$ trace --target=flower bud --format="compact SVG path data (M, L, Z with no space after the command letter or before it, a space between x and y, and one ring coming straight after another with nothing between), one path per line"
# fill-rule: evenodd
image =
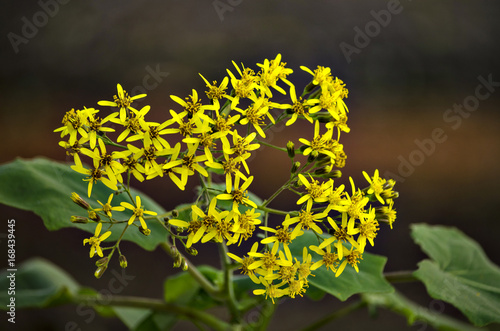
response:
M172 210L171 214L173 218L177 218L179 215L179 214L178 210L174 209L175 210Z
M71 218L70 218L72 223L83 224L85 224L89 222L87 218L86 217L76 216L71 216Z
M129 265L128 264L126 257L124 255L120 255L119 257L119 261L121 268L125 268Z
M104 273L105 272L107 268L107 264L105 265L99 266L96 270L94 274L94 275L97 279L101 278Z
M74 192L72 192L71 197L72 201L76 204L83 208L84 209L88 210L90 207L90 205L84 200L78 194Z
M88 210L88 214L90 219L96 222L99 222L101 220L99 216L96 212L92 210Z
M139 227L139 230L143 235L148 236L151 234L151 230L147 228L144 229L141 225L141 227Z
M316 159L319 155L319 153L315 150L311 152L308 157L307 161L310 163L311 163L316 160Z
M186 261L184 259L182 265L182 270L185 271L189 270L188 269L188 265Z
M109 260L109 258L108 257L104 257L96 261L96 263L95 263L97 267L100 267L108 264Z
M191 255L195 256L199 253L198 252L195 248L191 247L187 248L186 247L186 252Z
M295 155L295 151L294 144L292 141L288 141L287 145L286 145L288 156L292 159L293 159Z
M178 268L182 266L185 262L184 258L180 255L174 260L173 268Z
M323 177L328 178L340 178L342 176L342 172L339 170L334 170L329 172L324 175L323 176Z
M180 256L180 254L176 246L171 246L171 257L175 260L177 260Z
M293 174L295 174L298 170L301 165L302 164L298 161L294 162L293 164L290 172Z

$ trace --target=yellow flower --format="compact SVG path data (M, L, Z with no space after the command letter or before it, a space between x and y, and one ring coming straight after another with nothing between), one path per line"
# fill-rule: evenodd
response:
M292 233L292 238L297 237L302 229L307 229L305 230L311 229L317 233L322 234L323 232L320 227L315 222L322 222L322 218L327 217L328 213L320 213L314 214L311 210L311 205L307 206L306 205L306 209L300 211L298 216L286 220L282 223L285 227L295 223L299 223L295 227Z
M88 117L93 114L99 111L92 108L86 108L82 110L76 110L72 109L66 113L62 120L63 126L58 128L53 131L56 132L61 132L61 138L69 134L70 136L68 143L73 146L77 141L77 133L87 141L88 137L88 133L85 129L88 124Z
M207 241L214 237L216 233L218 224L221 223L222 219L229 215L229 211L218 212L216 209L217 200L215 197L211 200L207 213L203 212L197 205L191 205L192 213L192 220L189 224L188 232L190 232L186 246L189 247L193 244L197 242L204 237L205 233L210 233L211 238L204 241L203 242ZM197 218L201 218L200 220Z
M209 90L205 92L207 96L213 103L215 109L220 109L220 104L219 99L223 99L222 98L227 96L225 92L226 91L229 80L227 76L225 77L224 78L219 86L216 86L217 82L215 80L212 85L208 81L203 75L199 74L205 82Z
M272 247L271 251L277 251L281 243L285 252L285 255L290 262L292 259L292 255L290 250L288 246L294 238L292 236L292 232L288 227L288 225L282 225L284 226L279 226L275 229L268 227L262 226L258 227L262 230L273 233L275 234L273 236L269 236L261 240L261 244L268 244L273 243L273 247ZM289 217L289 215L286 216Z
M318 66L314 71L314 72L310 69L304 66L300 66L301 69L313 75L313 84L316 85L321 85L327 82L328 78L331 77L331 68L327 67Z
M248 209L242 214L234 214L233 217L234 222L233 226L231 230L233 231L235 240L239 240L238 246L244 238L246 240L252 237L256 225L260 224L262 220L258 219L261 213L255 213L255 209Z
M196 145L188 144L188 151L182 158L182 165L176 170L181 176L181 182L184 187L188 181L188 176L194 175L195 171L196 171L205 177L208 177L208 173L205 168L199 165L198 162L202 162L207 160L206 155L195 155L196 151Z
M303 155L309 155L313 151L317 151L318 153L322 153L327 155L334 159L336 155L329 150L328 142L332 137L332 130L328 130L324 135L320 135L319 123L318 119L315 123L314 134L313 140L309 141L303 138L299 138L299 141L308 147L304 150Z
M225 193L217 195L216 198L219 200L232 200L233 204L232 211L239 214L239 205L245 205L250 206L257 209L257 205L253 201L248 198L247 189L252 182L254 177L252 176L248 177L245 181L241 187L239 187L240 177L236 175L234 183L234 187L231 193Z
M258 258L255 262L249 265L249 269L263 269L263 274L265 279L273 279L277 277L273 272L280 269L280 267L287 266L291 266L294 264L286 258L282 250L278 252L278 247L279 246L275 246L271 251L267 251L263 253L257 252L249 252L248 255L254 257ZM275 255L278 253L279 258Z
M151 122L146 123L146 130L139 132L135 135L128 138L127 139L128 142L132 141L143 140L145 148L148 149L153 145L157 150L168 149L170 148L169 142L160 136L168 133L168 129L164 128L170 124L168 121L161 123L162 124Z
M114 195L115 194L111 193L108 199L106 204L101 203L98 199L97 201L101 206L103 208L94 209L94 211L102 211L107 214L111 219L112 215L111 211L124 211L125 209L124 207L120 206L111 206L111 202Z
M391 230L392 226L396 219L396 210L393 208L394 200L391 199L386 201L388 201L388 206L386 206L376 207L376 216L379 221L383 221L384 222L389 223Z
M319 184L319 181L313 179L310 174L311 182L309 183L305 176L301 174L298 175L300 181L305 187L307 191L307 194L304 194L297 202L297 204L301 204L307 201L307 205L309 209L311 208L313 201L317 203L322 203L328 201L328 195L331 182L326 182Z
M335 242L334 246L336 247L339 260L343 259L343 243L348 242L353 246L358 247L358 243L352 237L353 233L349 232L355 224L353 219L350 220L349 225L351 225L351 228L348 227L348 217L347 213L342 213L341 227L339 227L333 219L329 217L327 218L328 222L331 226L334 231L332 237L325 239L318 247L321 249L325 247L330 245Z
M249 278L255 283L259 285L261 281L259 279L256 275L256 270L254 269L250 269L249 266L255 262L254 258L250 256L245 256L241 258L236 255L232 253L228 252L227 255L234 260L241 264L241 267L238 269L241 269L241 273L249 276ZM255 253L257 251L258 247L258 242L255 242L252 246L251 250L250 251L251 253Z
M104 142L99 138L98 143L100 149L96 148L92 151L88 149L84 148L81 149L81 153L92 158L95 164L98 162L99 167L103 167L104 171L110 180L115 184L118 182L124 182L121 174L124 170L122 165L116 160L115 153L108 154Z
M98 117L94 117L93 114L89 114L88 119L88 139L90 144L90 148L94 149L99 135L100 136L100 132L112 132L116 131L112 128L107 127L103 127L104 124L109 121L117 115L114 113L109 115L103 119L99 119Z
M214 105L202 105L198 98L198 94L196 90L192 88L192 94L187 97L183 100L175 95L170 95L171 99L183 107L185 109L178 115L183 116L188 114L192 117L197 117L204 113L204 110L208 109L209 110L213 110L215 109Z
M145 210L141 204L141 199L138 195L135 198L136 203L135 206L127 202L121 202L121 206L122 206L128 209L132 210L133 213L128 221L128 224L131 225L135 220L137 217L140 221L141 225L143 229L147 229L147 226L145 221L143 217L145 215L143 214L152 215L157 215L157 213L152 211L149 211Z
M365 179L369 182L370 186L368 190L367 189L367 194L374 194L377 199L381 204L385 204L384 200L381 196L384 190L385 179L379 177L379 172L377 168L374 173L374 176L370 177L365 171L362 172Z
M272 285L272 281L268 281L264 278L263 277L259 277L260 281L265 287L265 289L257 289L253 291L254 296L255 295L266 295L266 300L269 296L270 297L274 305L274 300L275 298L279 298L290 293L288 289L280 289L279 287L285 284L287 282L283 282L277 285L273 284Z
M282 79L281 80L288 84L291 84L286 78L287 75L293 73L293 69L285 68L286 63L281 62L281 54L277 54L276 58L272 60L265 59L263 64L258 63L257 66L261 67L261 70L258 75L259 77L259 87L262 91L267 97L273 97L269 87L271 87L283 94L286 94L285 90L277 85L278 80Z
M338 268L336 272L335 277L338 277L344 270L347 264L349 264L357 271L355 272L359 272L359 268L358 266L359 260L362 260L362 255L354 246L349 250L344 247L344 259Z
M102 223L98 223L96 227L94 236L88 239L84 239L83 241L83 245L87 244L88 242L91 246L90 251L90 258L92 258L96 252L99 257L103 257L103 253L101 247L100 248L100 243L106 239L111 235L111 231L108 231L103 234L99 236L100 233L102 228Z
M224 173L226 177L226 189L227 193L231 193L233 185L232 176L239 177L246 181L247 177L240 171L240 164L244 158L243 156L239 156L235 158L230 157L224 153L224 157L226 161L222 161L221 163L213 162L207 162L205 163L208 167L216 169L223 169ZM245 156L247 159L250 155Z
M307 100L302 100L302 97L297 98L295 86L292 84L290 88L290 95L292 104L286 104L282 105L282 109L292 109L292 117L286 122L286 126L290 126L297 120L299 116L302 116L308 121L312 124L313 120L309 115L309 110L310 106Z
M357 227L353 227L348 230L348 234L351 235L359 234L357 240L358 245L356 247L362 254L366 245L366 239L370 242L371 246L374 246L374 241L373 241L376 236L379 229L379 224L375 217L375 209L371 208L368 213L364 215L360 218L360 223Z
M336 206L334 206L330 209L336 210L340 212L347 212L351 219L359 219L365 212L365 207L370 199L364 195L360 189L356 190L354 183L351 177L349 178L352 188L352 194L350 195L345 191L345 198L343 203Z
M147 125L145 121L145 116L149 111L151 107L149 106L145 106L138 111L133 108L131 112L123 121L119 118L111 118L110 121L121 125L125 127L125 130L117 137L117 142L120 142L127 138L129 134L138 134L142 133L148 129Z
M75 165L71 165L71 169L82 174L86 175L88 176L82 180L84 181L88 181L88 197L92 196L91 195L92 189L94 182L100 181L103 182L106 186L115 191L117 190L116 181L113 181L103 176L107 174L99 168L99 162L94 158L94 167L89 169L83 167L82 163L78 155L79 154L74 154Z
M242 78L237 79L233 73L228 69L226 70L231 78L230 80L234 90L234 96L227 96L228 99L232 101L231 104L231 109L235 109L239 102L241 98L248 98L255 95L254 89L258 88L257 80L254 71L249 68L246 68L242 65L243 70L241 70L236 63L232 61L233 64L236 69Z
M314 270L313 271L324 265L328 271L329 268L334 273L337 269L339 259L337 254L331 252L331 247L330 245L326 246L326 250L322 249L317 246L312 245L308 248L323 257L322 258L322 259L318 261L311 265L310 270Z
M146 97L146 94L142 94L134 96L135 97L130 97L126 91L124 91L121 85L117 83L117 95L114 95L114 101L99 101L97 105L106 106L118 107L120 112L120 116L119 117L121 122L125 122L127 115L128 117L127 110L136 110L130 104L135 100Z

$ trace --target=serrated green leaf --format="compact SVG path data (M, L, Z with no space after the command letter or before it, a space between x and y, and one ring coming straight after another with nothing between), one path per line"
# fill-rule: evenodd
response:
M81 181L85 176L75 172L68 165L42 158L29 159L31 160L17 159L12 162L0 166L0 203L21 209L32 211L41 217L47 229L51 231L69 227L78 228L93 234L95 230L95 224L75 224L70 222L70 216L75 215L87 216L85 210L73 203L70 198L72 191L77 193L95 208L101 207L96 200L106 203L108 198L112 191L101 183L96 183L92 191L92 197L87 199L87 182ZM145 236L134 227L128 229L124 235L123 240L132 241L147 250L154 250L158 244L165 240L166 231L158 221L148 221L148 227L151 231L151 235ZM142 202L146 209L162 214L166 211L146 195L136 190L131 189L132 196L140 195ZM123 230L125 224L117 224L111 229L112 235L105 241L110 242L118 239ZM113 217L120 220L127 220L132 213L128 209L123 212L113 212ZM115 207L123 201L131 202L126 194L121 194L113 198L112 203ZM102 233L108 228L104 224Z
M15 298L15 304L16 308L42 308L71 302L71 297L78 292L80 287L74 279L64 271L57 266L46 260L39 258L33 258L21 264L16 272L4 271L0 275L0 288L4 289L0 294L0 304L3 310L8 309L8 305L11 297ZM14 279L15 286L13 288L15 292L11 295L8 291L11 279Z
M322 267L313 271L314 277L308 277L308 281L315 287L332 295L343 301L347 300L351 296L358 293L373 292L379 292L386 293L394 290L382 274L387 258L365 252L363 258L358 265L359 269L359 274L352 268L348 266L339 277L336 277L332 271ZM314 233L310 231L305 231L303 235L294 239L290 246L293 257L302 262L303 248L312 245L317 245L318 241ZM319 260L319 255L312 251L313 262Z
M424 260L419 263L419 269L413 274L424 283L431 297L448 302L463 312L474 325L481 326L500 321L500 268L492 263L485 254L480 245L454 227L430 226L426 224L414 224L412 228L412 236L415 241L432 260Z
M473 331L478 329L464 323L451 318L435 311L430 310L413 302L398 292L385 294L377 293L366 293L362 295L364 300L370 305L382 307L403 315L406 316L409 326L418 323L423 325L428 324L438 330L447 331Z

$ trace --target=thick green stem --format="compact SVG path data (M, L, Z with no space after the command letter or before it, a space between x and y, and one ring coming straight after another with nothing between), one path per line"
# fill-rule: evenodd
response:
M97 297L93 296L78 295L73 298L73 302L77 304L83 304L91 306L116 306L136 308L143 308L161 312L172 313L177 315L181 315L194 322L197 321L205 324L212 329L221 331L230 330L231 326L227 323L218 319L214 316L205 312L189 307L163 302L162 300L138 297L116 296L109 296L103 297L99 294Z
M363 301L357 301L348 306L334 312L326 316L311 324L307 327L301 330L304 331L311 331L316 330L332 321L347 315L354 311L355 311L367 305L367 303Z
M233 271L230 267L231 263L229 256L227 255L228 251L225 243L218 243L220 257L224 275L224 282L222 290L223 293L226 298L225 301L230 311L231 315L231 323L241 323L241 311L240 309L234 293L233 275Z

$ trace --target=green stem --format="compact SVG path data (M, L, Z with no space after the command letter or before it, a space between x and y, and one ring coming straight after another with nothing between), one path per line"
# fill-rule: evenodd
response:
M418 279L413 275L414 271L396 271L394 272L385 272L384 274L384 278L385 276L386 280L392 283L405 282L411 282L418 281Z
M350 305L343 308L325 316L317 321L311 324L301 331L311 331L316 330L332 321L347 315L350 313L366 306L368 304L365 302L360 300L355 302Z
M223 293L226 297L226 302L231 314L231 323L241 323L241 311L240 309L234 293L233 275L233 271L231 267L231 262L229 256L227 255L228 251L225 243L220 243L218 244L221 263L223 268L224 278L224 282L222 290Z
M209 327L215 330L219 330L223 331L231 329L231 326L227 323L206 312L195 309L191 307L183 306L165 302L161 300L148 298L121 296L108 296L104 297L101 295L94 296L76 295L73 299L73 303L94 306L115 306L151 309L155 311L171 313L184 316L189 320L201 322L205 324Z
M267 207L264 207L263 205L261 206L257 206L257 209L263 211L267 213L272 213L274 214L286 216L286 215L291 214L298 213L298 211L285 211Z
M219 289L215 286L197 269L195 265L190 262L186 257L183 257L188 267L187 271L200 285L208 294L214 297L219 297ZM167 243L164 242L160 244L163 249L172 257L174 257L174 254L171 248L171 246Z
M271 320L278 305L273 303L268 300L265 300L264 303L263 307L260 312L261 316L259 320L260 324L254 328L257 331L257 330L266 331Z
M253 140L258 143L275 149L285 152L287 152L287 149L285 148L279 147L277 146L266 142L258 139Z

